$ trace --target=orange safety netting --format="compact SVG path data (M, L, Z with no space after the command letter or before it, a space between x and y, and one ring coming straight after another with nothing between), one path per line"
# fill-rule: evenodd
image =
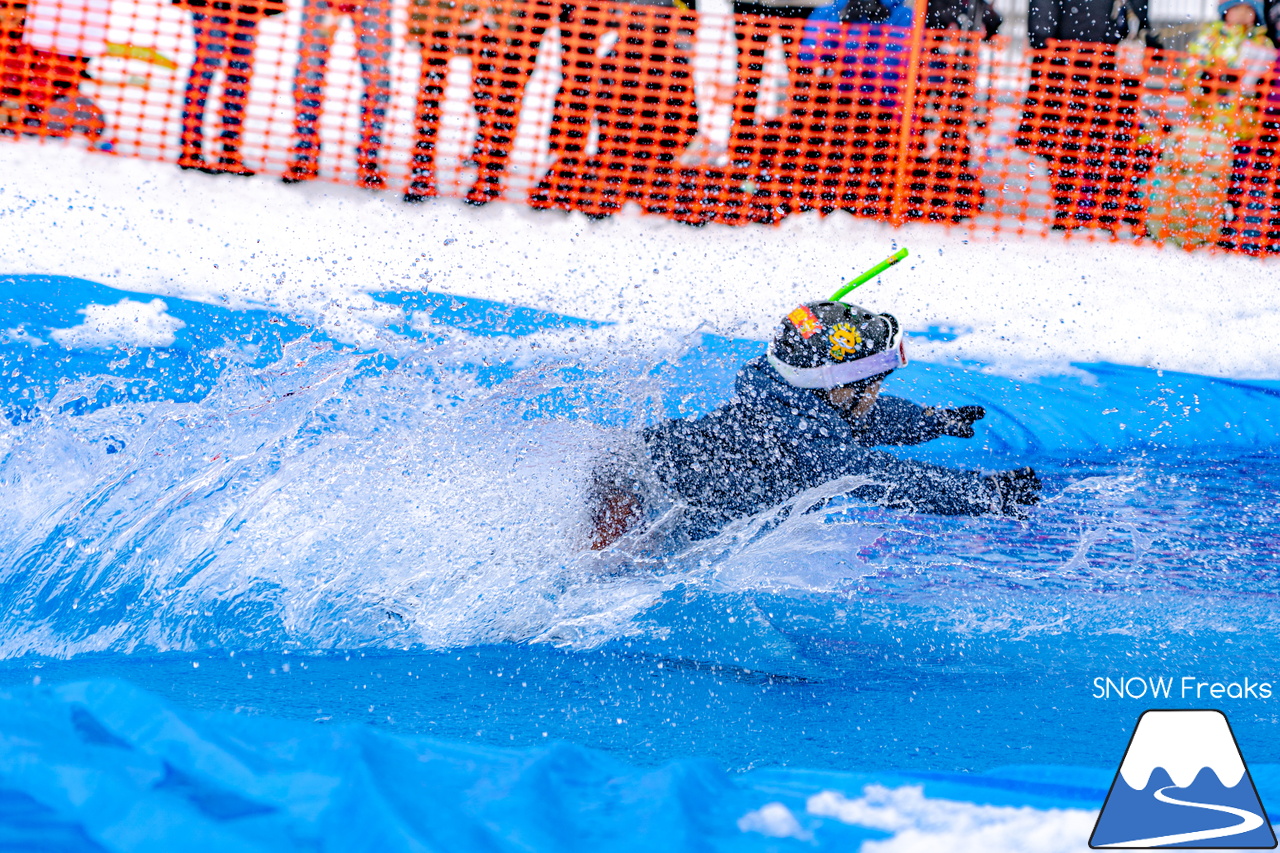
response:
M1280 251L1280 99L1273 51L1261 48L1224 58L1122 46L1052 43L1041 53L1015 53L1001 37L984 42L974 33L808 23L792 19L716 16L653 6L517 0L173 0L0 0L0 137L74 137L102 150L231 175L344 181L416 201L443 194L481 203L499 199L605 217L628 204L689 223L772 222L807 209L892 221L929 220L988 232L1047 233L1052 230L1253 252Z

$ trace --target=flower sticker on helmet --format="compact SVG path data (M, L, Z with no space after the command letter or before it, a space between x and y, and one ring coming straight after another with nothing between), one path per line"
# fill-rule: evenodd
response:
M824 328L816 316L808 306L803 305L798 307L788 314L787 318L805 340Z

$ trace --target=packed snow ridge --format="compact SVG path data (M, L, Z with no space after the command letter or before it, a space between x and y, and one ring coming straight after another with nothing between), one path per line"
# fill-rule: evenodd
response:
M388 320L368 293L387 290L429 290L502 301L637 327L651 337L702 331L763 340L789 307L825 296L900 245L912 250L909 260L854 294L866 306L895 313L908 330L948 332L912 340L912 358L976 363L1009 376L1072 373L1072 363L1108 362L1238 378L1280 378L1280 292L1267 284L1271 266L1254 258L1087 241L981 236L925 224L896 229L841 213L824 218L815 213L791 217L777 227L688 226L631 212L603 222L506 203L476 209L446 198L409 208L393 194L322 185L296 186L179 171L175 166L92 154L64 144L0 144L0 225L7 237L0 249L0 273L44 273L76 276L131 290L241 306L270 305L358 338L361 324Z

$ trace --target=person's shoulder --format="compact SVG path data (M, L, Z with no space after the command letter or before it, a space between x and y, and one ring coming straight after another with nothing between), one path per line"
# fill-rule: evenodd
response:
M803 421L817 428L824 428L833 433L845 433L849 427L838 412L811 390L796 387L787 382L765 357L761 356L745 364L738 374L733 405L740 417L774 431L789 432L791 424Z
M1204 54L1211 45L1220 37L1222 30L1222 23L1218 21L1213 21L1205 24L1196 32L1187 47L1187 52L1197 58Z
M1228 28L1224 21L1210 21L1205 24L1200 31L1200 35L1206 37L1220 37L1228 32Z
M739 370L735 379L735 391L738 397L759 395L763 393L788 394L793 389L770 363L767 356L761 355L746 362Z
M889 16L883 24L892 27L910 28L913 23L913 7L903 0L890 0L884 3L890 10Z

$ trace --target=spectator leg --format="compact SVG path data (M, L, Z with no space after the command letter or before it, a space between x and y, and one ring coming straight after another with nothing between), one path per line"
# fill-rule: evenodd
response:
M664 59L660 103L656 116L657 160L645 205L647 210L680 216L687 216L695 199L689 191L685 173L677 168L679 162L698 132L699 113L692 78L692 50L695 34L692 29L676 28L673 24L667 37L666 48L661 53Z
M212 80L223 63L226 46L221 35L224 31L219 28L215 20L202 13L191 13L196 48L194 61L188 76L181 121L181 135L182 152L178 162L182 168L202 168L204 164L202 149L204 112Z
M802 165L802 183L813 196L813 202L823 215L833 213L839 206L845 183L845 156L843 135L835 132L835 92L831 79L820 76L815 63L802 63L797 66L795 74L795 89L796 119L800 124L801 132L800 161Z
M549 131L549 149L553 159L544 177L529 194L529 203L532 207L572 209L573 184L583 161L594 113L590 102L596 89L596 46L601 18L596 12L588 13L569 4L561 4L560 13L562 82L554 100L552 121Z
M253 73L256 42L256 20L242 19L218 18L225 23L229 48L226 81L220 112L222 152L218 162L221 171L247 176L254 174L245 168L241 155L242 136L251 80Z
M1113 143L1112 170L1108 177L1109 186L1108 195L1114 198L1113 209L1118 209L1120 221L1136 227L1141 223L1145 211L1144 194L1141 188L1142 181L1148 169L1148 164L1139 151L1139 138L1141 126L1139 111L1139 101L1142 83L1136 78L1121 78L1118 82L1116 131Z
M361 103L361 141L357 150L358 182L363 187L373 189L385 189L385 178L381 170L380 155L388 108L391 100L391 80L390 59L393 42L390 22L391 8L387 0L374 0L362 7L355 21L360 67L364 86Z
M795 82L799 67L795 39L795 20L764 19L735 17L734 33L737 44L737 66L730 151L734 166L729 179L731 185L751 186L746 213L728 213L726 221L776 221L802 201L797 199L794 174L790 165L798 159L801 137L794 127L796 87ZM783 115L793 120L766 119L761 113L760 96L771 38L776 33L781 42L789 79L787 83L788 105ZM739 191L730 189L732 199Z
M411 177L403 200L413 203L438 194L435 173L435 147L441 119L444 90L453 43L451 33L440 31L430 34L431 41L424 42L421 53L421 65L415 114L415 142L411 165Z
M655 16L645 7L634 7L621 23L623 28L616 59L612 59L614 86L611 93L612 117L602 115L601 154L609 173L606 179L607 197L614 210L625 200L637 201L646 211L664 214L686 213L693 198L681 190L676 161L696 134L697 114L691 88L687 51L692 47L693 31L680 26L673 12ZM605 120L613 125L608 134L612 150L605 151Z
M323 111L328 56L332 43L335 24L330 21L331 8L328 0L303 0L300 54L295 73L293 91L295 106L295 137L292 161L284 180L288 182L311 180L317 176L321 144L319 126Z
M1232 218L1223 227L1219 246L1259 255L1263 250L1266 213L1266 180L1259 169L1258 156L1261 152L1251 144L1237 143L1234 147L1226 201Z
M1254 192L1258 193L1258 201L1261 207L1262 230L1261 251L1265 253L1280 253L1280 170L1277 166L1277 152L1275 131L1264 126L1264 135L1261 139L1261 144L1255 177Z
M735 19L734 26L734 35L737 46L735 94L733 104L731 151L735 159L748 159L756 148L756 115L760 90L762 85L765 59L771 30L760 21Z
M537 54L546 26L542 24L526 27L522 18L499 22L499 27L481 37L480 60L474 82L475 109L479 118L476 146L476 159L479 165L477 180L466 196L471 204L482 204L501 197L509 158L515 138L526 86L533 72Z

